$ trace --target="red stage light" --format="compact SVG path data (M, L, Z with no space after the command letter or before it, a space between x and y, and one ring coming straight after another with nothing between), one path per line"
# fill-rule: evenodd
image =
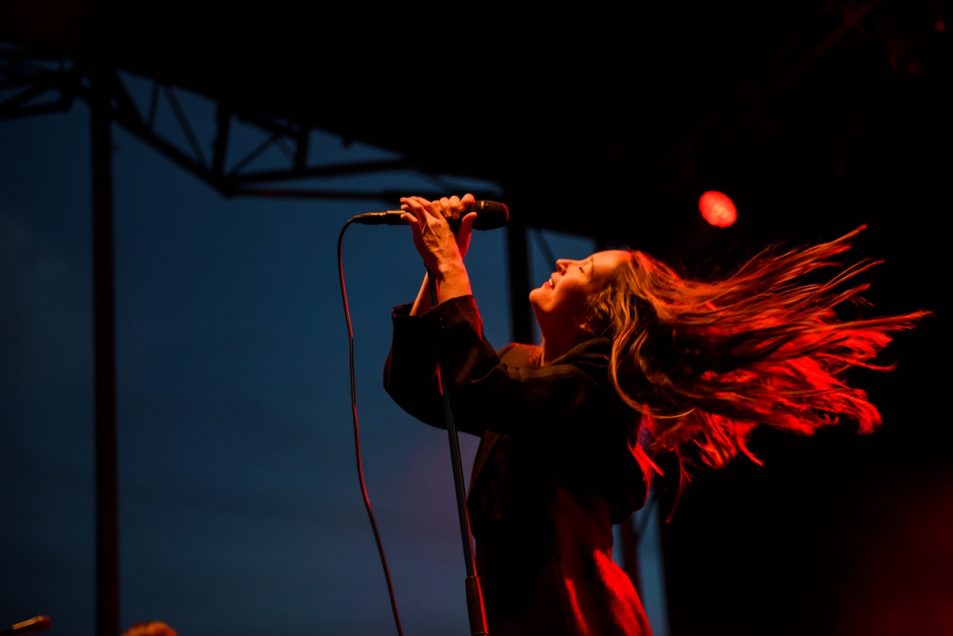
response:
M737 209L730 197L718 191L706 191L701 196L699 200L699 209L704 219L710 224L717 227L728 227L735 223L737 219Z

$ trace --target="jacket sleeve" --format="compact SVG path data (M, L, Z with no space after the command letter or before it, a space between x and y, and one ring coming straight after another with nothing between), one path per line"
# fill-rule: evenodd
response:
M445 426L436 368L438 360L447 383L455 424L459 430L479 435L487 430L514 435L520 434L545 435L557 429L603 416L607 400L607 356L582 356L539 367L510 367L484 337L481 320L473 296L465 296L445 301L419 317L407 316L407 305L396 308L393 314L393 341L385 364L384 384L387 391L404 410L426 423L441 427Z

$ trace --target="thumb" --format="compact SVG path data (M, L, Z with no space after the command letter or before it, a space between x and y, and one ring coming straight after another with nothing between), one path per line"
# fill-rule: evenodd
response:
M473 226L475 220L477 216L477 212L468 212L461 220L460 226L456 233L456 240L461 256L466 256L471 238Z
M461 234L469 236L472 232L474 223L478 215L477 212L468 212L461 220L460 226L457 234Z

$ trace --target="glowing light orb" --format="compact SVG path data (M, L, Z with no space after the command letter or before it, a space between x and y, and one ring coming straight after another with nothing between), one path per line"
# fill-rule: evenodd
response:
M699 199L699 209L703 218L710 224L717 227L728 227L735 223L737 219L737 208L729 196L717 191L705 191Z

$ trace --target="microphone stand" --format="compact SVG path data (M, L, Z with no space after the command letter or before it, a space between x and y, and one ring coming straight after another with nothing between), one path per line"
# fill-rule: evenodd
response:
M452 467L466 569L466 596L471 636L488 636L482 592L474 563L473 544L466 502L466 493L459 442L450 404L447 385L438 361L436 371L443 404L445 420L449 438ZM428 270L428 277L431 305L436 306L438 302L436 279L432 272Z

